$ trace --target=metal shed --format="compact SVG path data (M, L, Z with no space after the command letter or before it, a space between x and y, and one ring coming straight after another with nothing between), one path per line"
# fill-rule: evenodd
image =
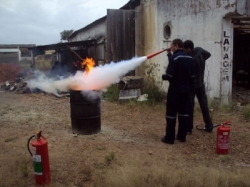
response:
M30 47L29 50L31 51L32 55L32 68L35 69L36 61L35 63L35 58L36 56L45 54L45 51L49 50L53 50L55 51L53 55L53 66L54 66L56 62L59 66L63 66L66 67L66 70L72 73L73 73L78 70L77 66L76 64L81 62L81 61L87 57L92 58L95 62L96 60L96 40L87 40L83 41L72 42L53 44L40 46Z

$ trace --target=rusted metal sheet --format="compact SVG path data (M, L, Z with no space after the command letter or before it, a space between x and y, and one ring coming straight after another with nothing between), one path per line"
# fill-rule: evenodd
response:
M108 9L107 12L107 36L106 57L106 62L115 61L113 62L118 62L122 60L125 60L130 59L135 56L135 22L134 18L135 14L133 10L120 10Z

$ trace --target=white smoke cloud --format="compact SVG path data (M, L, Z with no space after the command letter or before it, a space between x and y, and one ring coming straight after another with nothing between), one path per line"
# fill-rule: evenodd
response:
M81 93L83 96L85 98L90 101L93 100L94 100L101 97L101 93L97 91L81 91Z
M113 83L119 82L120 78L130 71L135 69L138 66L147 60L146 56L141 57L135 57L130 60L126 60L116 63L112 62L109 64L101 65L93 68L89 73L78 71L75 75L65 79L57 80L56 81L48 78L43 74L38 74L38 78L28 81L27 85L31 90L37 88L46 92L54 94L60 96L57 91L65 92L71 90L71 89L76 90L86 91L99 90L103 90Z

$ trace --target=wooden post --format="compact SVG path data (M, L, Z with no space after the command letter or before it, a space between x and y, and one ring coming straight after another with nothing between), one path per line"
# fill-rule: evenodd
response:
M31 67L32 70L35 70L35 64L36 66L35 61L35 60L33 52L33 50L31 50L31 56L32 60Z
M98 65L100 65L96 63L98 63L96 56L97 56L96 52L97 54L96 48L97 50L97 41L95 41L94 44L94 60L97 66Z
M83 61L84 59L77 53L73 50L67 45L65 46L76 55L79 59Z

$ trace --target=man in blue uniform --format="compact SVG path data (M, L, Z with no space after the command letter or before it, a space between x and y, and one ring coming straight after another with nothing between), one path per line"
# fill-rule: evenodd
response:
M162 80L169 80L169 86L167 95L166 110L166 135L162 138L162 142L170 144L174 144L175 136L175 130L177 114L178 114L178 119L179 125L177 135L177 139L182 142L186 142L187 127L189 121L190 101L190 93L191 85L193 77L193 71L194 65L192 57L188 55L184 52L183 48L183 44L182 40L178 39L174 39L170 46L167 50L168 54L169 64L166 70L166 74L162 74ZM173 53L172 55L171 50Z

